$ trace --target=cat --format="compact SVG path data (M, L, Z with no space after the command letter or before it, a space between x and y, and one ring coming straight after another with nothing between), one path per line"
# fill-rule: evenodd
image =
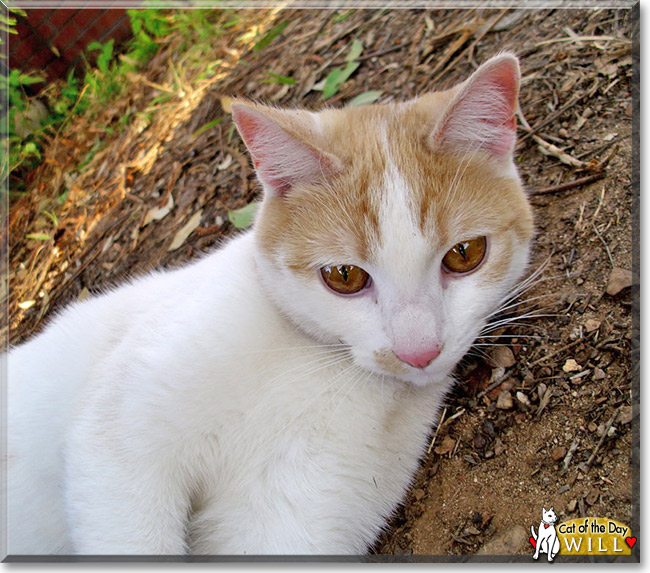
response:
M122 287L67 307L43 332L8 353L8 546L10 554L176 555L189 554L367 554L409 488L441 403L453 383L451 374L484 325L525 272L533 230L532 213L513 160L520 69L515 55L504 53L489 59L463 82L446 91L428 93L410 101L319 111L278 109L240 99L232 105L232 118L252 158L264 195L252 229L229 240L215 252L180 269L139 278Z
M546 553L548 561L552 562L557 554L560 550L560 542L555 529L555 524L557 521L557 516L554 511L553 506L547 511L544 507L542 510L542 518L537 534L531 525L531 531L532 537L535 541L534 545L535 549L533 559L537 560L540 553Z

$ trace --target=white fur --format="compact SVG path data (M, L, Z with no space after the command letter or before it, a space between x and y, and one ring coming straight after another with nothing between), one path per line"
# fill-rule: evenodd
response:
M364 553L404 494L438 406L441 390L433 385L421 388L361 370L346 357L319 347L285 320L260 288L253 259L253 237L248 233L196 264L171 273L153 275L114 292L71 307L42 334L9 355L9 550L11 554L85 553L92 554L181 554L188 550L214 554L315 553Z

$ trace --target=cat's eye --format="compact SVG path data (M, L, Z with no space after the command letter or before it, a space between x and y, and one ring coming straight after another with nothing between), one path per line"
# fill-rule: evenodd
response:
M442 262L445 269L452 273L464 274L474 270L481 264L485 257L487 249L487 240L484 236L478 238L460 242L448 251L444 257Z
M368 286L370 282L370 275L360 267L352 265L329 265L321 268L320 273L325 283L329 288L337 293L347 295L356 294Z

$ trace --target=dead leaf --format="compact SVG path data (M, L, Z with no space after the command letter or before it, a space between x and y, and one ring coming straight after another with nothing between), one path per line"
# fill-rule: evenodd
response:
M174 205L173 195L170 192L166 205L162 207L157 207L150 210L146 213L142 226L143 228L153 221L157 221L162 219L170 212Z
M495 367L499 367L508 368L512 366L517 362L512 351L509 347L505 346L498 346L492 349L491 355L491 359Z
M217 165L217 169L220 170L224 170L228 168L232 163L233 159L232 155L226 155L226 156L222 162Z
M184 244L186 240L199 225L201 220L203 210L201 209L193 215L190 219L176 234L167 251L172 251L177 249Z
M224 111L225 112L229 114L231 113L231 105L233 101L234 100L230 97L226 96L222 96L220 99L221 105Z
M454 448L456 443L455 439L450 436L446 436L443 440L441 444L435 448L434 447L434 452L439 455L444 455L450 453Z
M610 296L614 296L624 289L634 284L633 275L632 271L616 267L613 269L610 275L606 291Z

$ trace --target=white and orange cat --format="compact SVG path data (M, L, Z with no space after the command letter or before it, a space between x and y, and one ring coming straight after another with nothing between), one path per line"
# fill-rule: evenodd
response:
M525 270L532 231L531 211L513 161L519 70L514 56L505 53L489 60L459 86L402 103L323 111L282 110L244 102L232 104L233 119L252 156L265 195L252 230L233 238L215 253L178 270L144 277L111 292L71 306L54 319L44 332L8 354L8 547L10 554L363 554L369 549L408 489L440 405L452 382L450 373Z

